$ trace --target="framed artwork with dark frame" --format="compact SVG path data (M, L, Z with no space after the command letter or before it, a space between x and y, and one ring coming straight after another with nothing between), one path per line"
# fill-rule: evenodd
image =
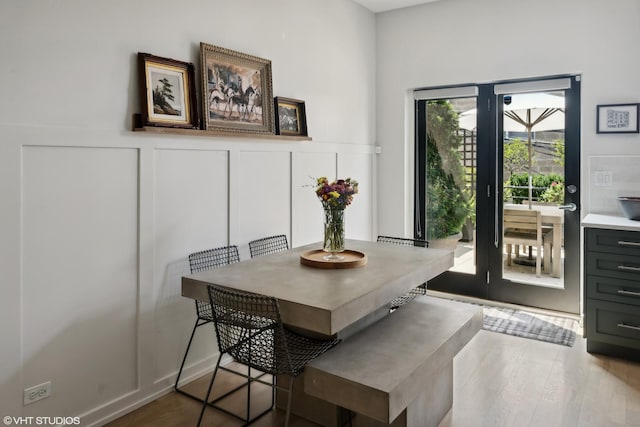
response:
M272 61L201 42L200 44L203 96L203 107L204 125L207 130L230 132L270 134L274 134L274 122L272 100L272 83L271 62Z
M597 133L639 133L639 129L638 125L639 119L639 103L631 103L627 104L619 104L597 105Z
M195 86L195 69L192 63L184 62L156 56L146 53L138 52L138 59L140 95L142 108L141 121L141 126L154 126L184 128L195 128L199 127Z
M275 97L274 102L276 114L276 134L281 135L304 136L308 136L307 129L305 102L300 100L282 97Z

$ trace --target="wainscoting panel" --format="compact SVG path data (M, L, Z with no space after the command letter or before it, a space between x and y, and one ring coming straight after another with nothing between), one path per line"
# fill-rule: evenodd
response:
M248 242L259 237L285 233L294 247L322 239L322 210L313 190L314 179L324 174L331 179L349 175L361 182L361 189L347 215L347 237L368 239L373 218L374 146L359 144L195 138L60 128L1 127L8 142L0 148L0 194L5 203L0 206L0 245L5 256L0 259L3 295L0 300L3 337L0 410L9 416L80 416L82 426L99 426L171 391L195 318L194 302L181 296L181 277L189 272L188 253L229 244L239 245L241 259L249 259ZM188 381L212 369L217 353L213 328L199 328L183 378ZM23 407L22 390L51 380L53 396Z
M154 343L155 367L155 381L172 382L181 362L195 319L194 302L181 296L181 277L189 273L188 254L202 250L228 245L228 151L161 149L155 151L154 234L154 262L155 338ZM216 353L215 338L212 328L203 327L198 329L187 362L185 376L189 376L191 364L211 359Z
M237 214L232 217L235 240L232 234L232 241L242 246L241 259L250 256L246 246L251 240L272 235L285 234L290 238L291 210L291 153L279 151L240 151L238 155L237 173L233 175L237 182L231 182L231 196L233 205L237 208Z
M373 174L373 163L375 159L371 154L365 153L340 153L338 156L338 173L341 178L345 178L350 177L359 182L359 193L354 196L354 200L347 210L345 217L345 232L346 238L365 240L372 240L374 236L372 235L373 231L374 194L375 194ZM398 189L402 188L399 184Z
M323 153L298 152L293 154L292 171L292 234L293 246L299 246L323 240L323 222L322 205L315 194L315 184L318 177L324 176L332 180L336 178L336 153L329 152Z
M23 389L51 380L53 393L50 397L23 408L23 416L66 416L87 412L139 388L137 371L138 243L138 149L26 146L22 152L22 367Z

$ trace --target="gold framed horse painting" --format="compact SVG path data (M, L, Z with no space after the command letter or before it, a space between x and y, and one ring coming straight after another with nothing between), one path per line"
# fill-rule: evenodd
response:
M271 64L269 60L201 42L200 46L201 58L203 99L203 116L205 129L224 132L274 134L274 124Z

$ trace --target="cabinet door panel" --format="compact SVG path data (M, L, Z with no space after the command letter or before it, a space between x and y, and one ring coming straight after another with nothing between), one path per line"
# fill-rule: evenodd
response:
M587 229L586 232L587 241L586 242L588 250L613 254L619 254L636 256L640 256L640 232L615 230L595 229Z
M587 334L588 338L598 341L631 348L640 349L640 311L637 306L633 306L624 304L617 304L608 302L589 299L587 302Z
M622 254L594 252L588 251L586 258L586 274L636 281L640 281L640 256L620 255Z
M633 305L640 305L640 281L635 281L625 280L601 276L588 275L586 279L587 298L592 298L614 302Z

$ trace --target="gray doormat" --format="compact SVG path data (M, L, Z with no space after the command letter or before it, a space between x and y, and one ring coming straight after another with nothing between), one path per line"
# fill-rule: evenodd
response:
M483 329L515 336L533 339L573 347L578 326L577 322L573 319L551 316L505 308L489 307L483 306Z

